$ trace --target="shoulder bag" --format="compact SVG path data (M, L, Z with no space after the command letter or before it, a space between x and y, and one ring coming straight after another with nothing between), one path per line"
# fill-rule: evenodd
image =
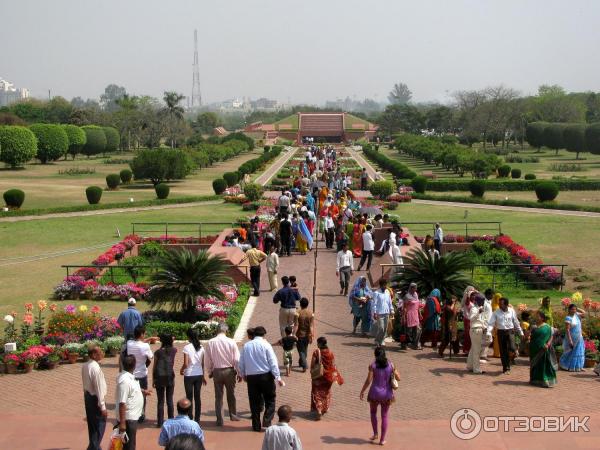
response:
M395 377L395 369L392 363L391 368L392 366L392 371L390 377L390 383L393 390L397 390L399 388L399 384L397 379Z
M321 353L319 349L317 349L318 355L318 360L316 364L312 367L310 372L311 374L311 379L316 379L322 377L324 373L323 367L321 359Z

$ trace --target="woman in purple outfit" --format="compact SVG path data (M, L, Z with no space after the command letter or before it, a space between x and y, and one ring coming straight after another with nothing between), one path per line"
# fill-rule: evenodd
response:
M373 431L373 435L369 440L374 441L379 438L378 430L377 411L378 406L381 405L381 433L379 445L384 445L388 424L388 412L391 404L394 400L394 394L392 386L392 376L396 380L400 380L399 372L394 368L392 363L388 361L384 347L375 347L375 361L369 365L368 375L360 394L360 399L363 400L365 391L370 387L367 397L370 407L371 420Z

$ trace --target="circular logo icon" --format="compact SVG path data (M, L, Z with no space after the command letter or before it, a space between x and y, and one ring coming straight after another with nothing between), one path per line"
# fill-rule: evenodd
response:
M467 408L456 410L451 419L451 432L458 438L464 440L469 440L475 438L480 432L482 428L482 421L480 415L475 410Z

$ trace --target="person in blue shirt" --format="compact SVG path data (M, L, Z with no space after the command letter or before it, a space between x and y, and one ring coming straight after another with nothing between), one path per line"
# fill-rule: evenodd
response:
M283 287L276 292L273 298L273 303L275 304L280 303L279 320L280 332L282 338L286 336L285 329L288 326L294 326L296 315L296 303L302 298L298 291L290 286L290 278L284 275L281 279Z
M174 418L165 421L162 426L158 441L159 445L164 447L175 436L183 434L191 434L197 436L204 443L204 434L198 423L189 418L189 414L192 404L186 397L177 402L177 411L178 415Z
M120 326L123 331L123 334L127 340L133 339L134 331L137 326L143 326L144 322L141 314L135 307L137 301L133 298L128 299L128 309L122 312L119 316L117 320Z

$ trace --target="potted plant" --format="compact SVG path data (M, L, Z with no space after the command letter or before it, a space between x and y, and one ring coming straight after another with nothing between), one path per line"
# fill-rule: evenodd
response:
M599 356L598 350L597 341L593 340L584 340L585 350L585 359L584 368L590 368L594 367L598 360L598 354Z
M78 343L66 343L63 348L66 354L67 358L69 364L72 364L76 362L80 355L82 344Z
M8 374L17 374L18 372L18 368L21 363L21 359L19 355L15 353L8 353L4 358L4 362L6 365L6 370Z
M108 338L103 342L104 351L107 357L115 356L120 352L125 340L122 336L112 336Z
M24 373L30 373L33 369L33 368L37 361L37 359L32 356L28 356L23 359L23 360L21 365L23 374Z

